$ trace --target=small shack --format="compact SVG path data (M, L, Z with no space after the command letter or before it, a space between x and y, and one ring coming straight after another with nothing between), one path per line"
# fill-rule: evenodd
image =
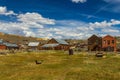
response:
M47 50L69 50L70 46L65 40L60 39L56 39L52 38L52 39L48 41L48 43L43 45L42 48L42 49Z
M29 42L28 45L28 49L31 50L39 50L40 48L40 42Z
M19 46L18 45L14 43L4 42L3 44L7 47L5 48L9 50L14 49L19 49Z
M6 49L6 45L3 44L3 39L0 39L0 50L5 50Z

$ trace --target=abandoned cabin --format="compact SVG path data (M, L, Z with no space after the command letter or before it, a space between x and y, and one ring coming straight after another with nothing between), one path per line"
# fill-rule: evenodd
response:
M116 39L113 37L109 35L106 35L106 36L102 38L103 37L99 37L95 35L93 35L89 38L88 39L88 51L116 51Z
M88 39L88 51L100 51L102 47L102 38L95 35L93 35L89 38Z
M18 45L14 43L10 43L2 40L1 38L0 40L0 49L3 50L9 49L7 50L15 49L19 49L19 46Z
M106 35L106 36L102 38L102 47L103 51L116 51L116 39L113 37L109 35Z
M35 50L39 50L41 45L40 42L29 42L28 45L28 49Z
M1 38L0 40L0 50L5 50L6 49L6 45L3 44L3 40Z
M56 39L52 38L52 39L48 41L48 43L43 45L42 48L42 49L47 50L68 50L70 46L69 45L65 40L60 39Z

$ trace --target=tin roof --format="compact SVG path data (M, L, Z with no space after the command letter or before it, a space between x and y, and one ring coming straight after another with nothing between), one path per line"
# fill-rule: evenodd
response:
M54 39L60 44L64 44L68 45L68 44L65 40L59 39Z
M13 43L3 42L5 43L2 43L8 47L18 47L18 45Z
M39 42L30 42L29 41L28 46L38 46L39 44Z
M3 42L3 39L0 39L0 44L4 43Z
M46 44L41 47L55 47L59 45L60 44Z

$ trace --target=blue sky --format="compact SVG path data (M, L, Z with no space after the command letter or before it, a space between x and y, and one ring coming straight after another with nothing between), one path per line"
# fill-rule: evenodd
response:
M30 36L46 38L62 38L67 39L65 38L80 39L85 39L92 35L92 34L96 34L102 36L109 34L115 36L119 36L120 32L120 0L18 0L20 1L12 0L0 0L0 32L4 32L5 33L21 35L26 36Z

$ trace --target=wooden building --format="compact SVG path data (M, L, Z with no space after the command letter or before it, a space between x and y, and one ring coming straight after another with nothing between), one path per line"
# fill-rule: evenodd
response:
M43 45L42 48L46 50L68 50L70 47L68 43L64 40L60 39L56 39L52 38L52 39L48 41L48 43Z
M0 40L0 50L5 50L6 49L6 45L3 44L3 40L1 38Z
M40 48L40 44L41 46L40 42L30 42L29 41L28 46L29 51L30 49L33 50L39 50Z
M89 38L88 39L88 51L100 51L102 47L102 38L95 35L93 35Z
M7 48L6 45L2 44L0 44L0 50L5 50Z
M116 51L116 40L113 36L107 35L106 36L102 38L102 50L105 51Z
M7 47L5 48L9 50L14 49L19 49L19 46L18 45L14 43L4 42L3 44Z
M15 49L19 49L19 46L17 44L8 42L3 40L4 39L0 39L0 49L3 50L9 49L7 50Z
M105 51L116 51L116 39L113 37L109 35L106 35L106 36L102 38L103 37L99 37L95 35L93 35L89 38L88 39L88 51L102 51L100 50Z

